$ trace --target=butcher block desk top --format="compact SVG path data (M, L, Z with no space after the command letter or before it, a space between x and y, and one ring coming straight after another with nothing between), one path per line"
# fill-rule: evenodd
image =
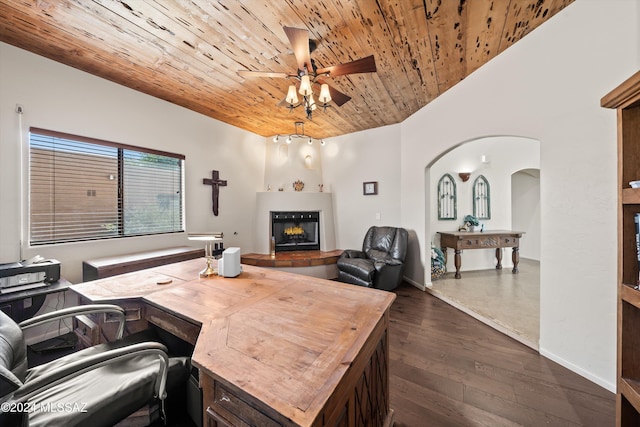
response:
M377 332L384 321L388 322L388 310L396 296L392 293L284 272L243 265L243 272L236 278L200 278L198 273L206 262L201 258L74 285L70 288L92 303L137 299L184 320L201 326L192 359L195 366L215 380L243 391L277 412L276 417L291 421L292 425L311 426L319 425L317 418L371 335ZM163 285L156 284L169 279L173 282Z

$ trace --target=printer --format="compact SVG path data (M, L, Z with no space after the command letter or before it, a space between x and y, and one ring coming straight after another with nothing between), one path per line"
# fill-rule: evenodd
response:
M29 260L4 264L0 264L0 294L2 294L47 286L51 283L60 280L60 261L53 259L44 259L41 257L35 257Z

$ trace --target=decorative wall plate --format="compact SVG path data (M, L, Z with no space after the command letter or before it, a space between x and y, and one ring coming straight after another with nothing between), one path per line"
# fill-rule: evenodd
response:
M304 183L300 180L298 180L293 183L293 187L295 191L302 191L304 187Z

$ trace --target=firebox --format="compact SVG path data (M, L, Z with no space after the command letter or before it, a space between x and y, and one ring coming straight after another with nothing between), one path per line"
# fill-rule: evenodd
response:
M271 225L272 235L275 240L275 252L310 250L320 250L319 211L313 211L307 212L301 211L296 212L271 212Z

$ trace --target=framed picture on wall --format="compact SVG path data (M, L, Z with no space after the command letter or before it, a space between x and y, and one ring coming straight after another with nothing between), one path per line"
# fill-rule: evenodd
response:
M373 181L374 182L363 182L363 194L366 195L377 195L378 193L377 186L377 182Z

